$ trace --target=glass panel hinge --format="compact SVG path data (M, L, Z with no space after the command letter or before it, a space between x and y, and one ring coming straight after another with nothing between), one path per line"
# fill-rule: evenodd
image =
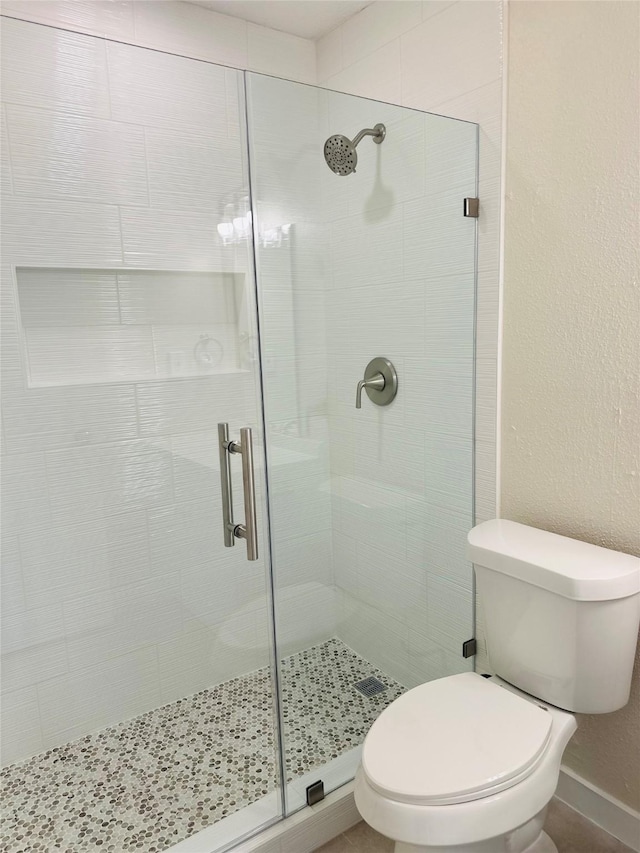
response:
M312 806L323 800L325 796L324 787L322 780L318 780L306 788L306 801L308 806Z
M462 657L467 658L476 655L477 649L477 643L475 638L465 641L462 646Z
M478 218L479 214L479 198L468 197L464 199L464 205L463 210L465 218L466 217Z

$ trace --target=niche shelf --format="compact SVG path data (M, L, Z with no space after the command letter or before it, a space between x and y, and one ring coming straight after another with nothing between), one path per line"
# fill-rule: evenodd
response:
M140 381L245 373L251 368L250 318L247 311L244 274L212 271L175 270L17 267L16 278L22 336L29 388Z

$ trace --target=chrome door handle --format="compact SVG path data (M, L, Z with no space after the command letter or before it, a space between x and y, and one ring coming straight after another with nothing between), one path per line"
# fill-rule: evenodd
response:
M224 538L225 547L232 547L235 543L235 538L241 538L246 541L248 561L258 560L257 512L256 511L255 484L252 432L252 428L241 428L240 433L240 442L228 440L228 424L221 422L218 426ZM235 524L233 520L233 510L230 465L230 454L240 454L242 458L243 488L245 512L245 524Z
M218 423L218 430L220 471L222 504L224 547L231 547L235 545L233 517L233 510L232 489L230 455L228 451L229 441L229 434L228 423Z

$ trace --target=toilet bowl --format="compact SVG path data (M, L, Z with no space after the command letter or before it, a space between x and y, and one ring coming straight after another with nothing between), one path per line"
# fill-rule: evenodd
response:
M400 697L379 716L367 736L355 785L355 799L358 810L367 823L382 834L396 841L395 853L554 853L556 847L542 830L546 809L556 789L563 750L576 728L575 716L538 700L496 678L486 679L474 673L466 673L423 684Z
M395 853L554 853L556 847L543 831L546 808L556 789L563 750L577 726L572 712L609 713L628 703L640 618L640 559L507 520L498 519L477 525L468 535L468 556L475 566L477 594L484 613L488 656L497 676L490 679L468 672L425 683L407 692L384 710L365 739L354 791L356 804L365 822L396 842Z

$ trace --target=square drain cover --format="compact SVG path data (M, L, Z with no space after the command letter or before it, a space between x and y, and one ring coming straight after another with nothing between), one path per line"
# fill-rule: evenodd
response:
M367 697L373 696L387 689L387 686L375 677L371 676L354 684L355 688L362 694Z

